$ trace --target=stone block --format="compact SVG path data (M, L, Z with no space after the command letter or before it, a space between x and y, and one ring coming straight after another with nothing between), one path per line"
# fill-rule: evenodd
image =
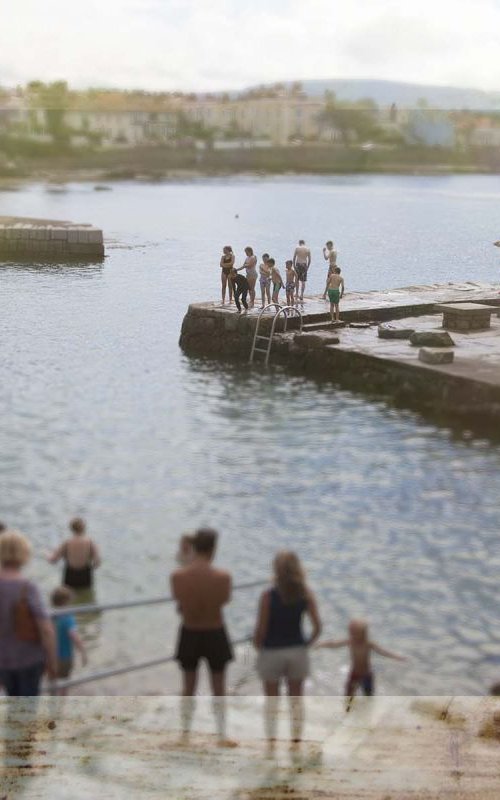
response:
M447 331L432 330L430 331L416 331L410 336L409 340L412 346L427 347L452 347L455 343Z
M378 337L384 339L396 339L400 340L405 339L409 339L414 334L415 330L412 328L398 328L387 324L383 324L378 326Z
M97 229L92 229L88 231L88 241L94 243L102 243L103 241L103 234L101 230Z
M299 333L294 335L294 344L301 349L316 349L324 347L328 345L333 345L338 344L340 340L338 336L334 333L325 331L324 333Z
M55 227L51 229L51 240L60 241L67 240L67 229L59 227Z
M88 243L89 241L89 234L88 230L85 230L81 228L80 227L77 231L78 239L76 240L80 243Z
M418 357L420 361L429 364L439 365L452 363L454 359L454 352L450 350L436 350L423 347L419 350Z
M67 241L70 242L77 242L79 241L78 236L78 230L73 228L74 229L69 228L71 229L68 229Z

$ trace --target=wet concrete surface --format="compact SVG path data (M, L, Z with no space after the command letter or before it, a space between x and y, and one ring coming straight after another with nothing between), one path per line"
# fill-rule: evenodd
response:
M269 752L263 733L263 697L232 698L228 700L228 734L236 747L221 747L215 737L211 697L198 697L191 737L182 739L179 728L179 697L154 697L40 698L38 703L28 700L0 701L0 713L3 735L3 755L0 774L1 800L60 798L171 798L177 800L267 800L329 798L364 798L372 800L396 800L434 798L497 800L500 795L500 740L489 722L500 705L498 698L422 698L400 697L357 698L347 714L343 697L308 697L305 701L305 738L299 747L290 746L288 702L284 697L278 710L278 739L274 752Z

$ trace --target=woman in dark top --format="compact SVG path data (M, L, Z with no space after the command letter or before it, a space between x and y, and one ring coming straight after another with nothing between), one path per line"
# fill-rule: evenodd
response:
M222 305L225 305L226 293L226 287L229 291L229 301L231 304L233 297L233 287L230 278L230 274L235 262L235 257L231 246L223 246L223 253L220 261L222 290Z
M46 669L51 680L55 679L57 672L57 665L54 629L37 587L22 576L22 569L29 559L31 548L24 536L14 531L5 530L0 537L0 682L9 696L38 696L41 677Z
M268 739L272 742L275 738L276 698L280 692L280 682L285 679L289 696L299 699L303 693L303 683L309 673L309 661L308 648L317 638L321 631L321 624L314 595L307 586L301 564L296 554L290 551L282 551L276 555L274 562L274 586L263 592L260 599L254 643L259 652L257 666L267 698L266 721ZM292 706L292 740L297 744L301 739L303 720L302 703L296 701ZM301 625L305 615L309 616L312 624L312 635L306 639Z
M98 549L93 540L86 535L86 524L81 518L75 518L68 524L74 536L70 539L65 541L52 554L49 558L49 563L55 563L62 558L64 562L63 584L75 590L92 588L94 569L100 565L100 557Z

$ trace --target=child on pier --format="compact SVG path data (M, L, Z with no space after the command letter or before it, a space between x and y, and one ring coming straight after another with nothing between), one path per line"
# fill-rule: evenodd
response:
M283 285L283 280L279 271L275 263L275 259L269 258L268 264L271 268L271 278L273 286L272 301L274 303L279 303L279 293Z
M259 267L260 277L260 282L262 302L261 309L266 305L266 299L268 304L271 303L271 268L269 265L269 254L265 253L262 256L262 262Z
M374 692L374 681L371 663L371 652L400 661L405 661L405 658L381 647L369 639L367 622L360 620L352 620L348 626L349 638L340 640L328 640L318 644L317 648L334 648L349 647L351 659L351 670L346 684L345 695L349 698L347 706L348 711L358 686L361 686L366 696L372 696Z
M55 623L57 647L58 670L57 677L61 679L66 679L70 677L73 667L73 658L74 646L80 651L83 665L87 664L87 657L84 644L77 630L75 619L72 614L64 614L55 618ZM66 586L57 587L52 593L51 598L53 608L60 608L70 605L73 598L73 592ZM67 689L61 689L58 693L63 696L67 693Z
M287 305L294 305L295 287L297 279L297 275L296 271L293 267L293 260L286 260L286 282L285 286L286 294L286 299Z
M344 281L341 275L341 271L340 267L334 267L333 271L329 272L326 285L326 291L328 294L330 304L331 322L339 322L339 304L344 292Z

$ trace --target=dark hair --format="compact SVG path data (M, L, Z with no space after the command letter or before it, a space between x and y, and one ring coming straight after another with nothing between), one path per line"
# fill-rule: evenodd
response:
M223 247L223 251L225 252L227 251L232 252L232 247L228 245L226 245Z
M268 261L271 265L275 265L275 259L273 258L269 258Z
M192 545L195 553L203 555L211 555L214 551L217 543L218 533L214 529L208 528L199 528L196 532L192 540Z
M79 517L75 517L69 522L69 527L72 532L76 534L80 534L84 533L86 529L86 525L84 520Z
M500 696L500 682L497 682L491 686L489 692L490 696Z
M6 530L7 528L7 527L4 523L0 521L0 534Z
M289 265L293 265L293 261L291 260L287 260L286 263L287 267Z
M53 591L51 595L51 601L53 606L58 607L69 605L74 596L74 594L70 588L66 586L60 586Z
M340 267L336 267L335 266L334 271L336 274L340 274L341 273L341 269Z
M246 252L251 256L253 256L253 248L249 246L245 247L245 252Z
M302 239L299 240L299 245L304 245L305 243L306 242Z
M327 247L328 245L332 245L333 247L333 242L330 240L326 242Z
M268 253L264 253L263 255L262 253L262 259L269 259L269 255Z

